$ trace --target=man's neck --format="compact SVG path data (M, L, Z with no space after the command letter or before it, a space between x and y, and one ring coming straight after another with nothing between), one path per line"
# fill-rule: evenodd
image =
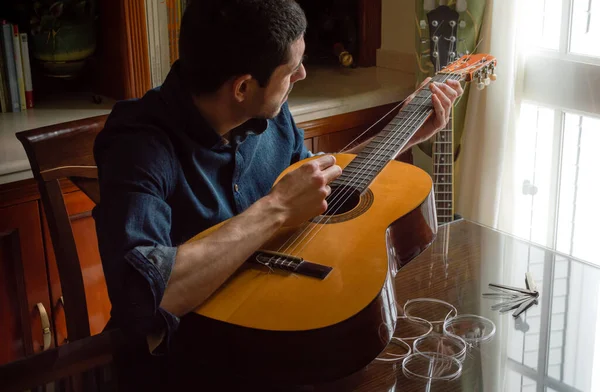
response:
M215 131L222 136L227 138L230 131L250 119L242 114L236 112L228 103L221 99L218 94L210 94L212 95L193 96L193 101L195 106L202 116Z

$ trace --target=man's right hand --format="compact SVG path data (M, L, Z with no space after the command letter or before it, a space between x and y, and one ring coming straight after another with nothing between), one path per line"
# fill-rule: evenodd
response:
M284 226L291 226L298 225L326 211L327 203L325 199L331 192L329 183L341 175L342 169L335 162L335 158L331 155L323 155L304 164L297 169L285 175L273 188L270 194L276 204L281 210L284 221Z

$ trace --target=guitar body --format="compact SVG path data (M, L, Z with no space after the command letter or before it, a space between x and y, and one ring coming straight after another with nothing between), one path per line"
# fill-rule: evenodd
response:
M422 252L434 239L437 226L430 176L417 167L391 160L360 197L356 205L348 211L317 223L319 216L301 228L283 228L260 249L292 254L307 261L332 268L328 275L322 279L270 268L256 263L246 263L200 307L182 319L180 329L187 347L213 365L230 369L245 377L272 382L310 383L344 376L360 369L372 361L388 344L395 328L397 314L393 278L400 267ZM344 168L356 156L349 154L336 154L337 163ZM305 227L307 232L289 248L280 246ZM216 228L212 228L189 240L194 241L202 238ZM280 177L302 165L304 161L291 166Z

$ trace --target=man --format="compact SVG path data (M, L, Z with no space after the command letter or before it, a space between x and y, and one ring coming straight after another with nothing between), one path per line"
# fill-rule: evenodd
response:
M286 102L293 85L307 76L302 62L305 48L303 36L307 25L303 11L293 0L204 0L192 2L184 13L180 33L180 60L175 63L161 88L150 91L141 99L116 104L103 130L97 137L94 153L99 170L101 201L94 211L101 255L112 306L111 323L125 330L132 339L143 337L151 353L166 353L180 317L199 306L257 249L282 226L299 224L326 210L325 198L331 190L328 184L342 173L331 155L323 155L284 177L276 186L272 187L277 176L291 164L310 156L303 143L303 132L296 127ZM432 87L436 115L427 122L407 147L429 137L446 123L452 102L463 92L458 83ZM202 240L185 244L192 236L229 218L229 222Z

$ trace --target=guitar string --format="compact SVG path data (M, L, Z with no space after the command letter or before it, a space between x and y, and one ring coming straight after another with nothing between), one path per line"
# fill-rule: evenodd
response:
M303 231L297 235L290 246L283 253L294 254L301 241L303 240L318 227L318 230L305 242L303 247L297 252L301 252L324 226L335 214L349 198L345 196L354 191L353 184L354 180L368 170L371 162L375 159L379 157L380 152L385 150L388 145L401 133L415 126L410 124L418 118L415 124L419 124L425 120L430 114L431 110L424 113L417 109L409 117L405 119L406 124L400 124L389 131L389 135L382 144L380 148L371 153L367 162L355 173L353 177L347 180L347 185L342 187L343 190L330 201L330 206L331 215L327 216L321 216L320 219L311 226L305 227ZM420 109L424 108L429 102L428 100L423 103L417 104ZM445 79L442 80L443 83L455 74L447 74ZM299 239L302 240L290 250L291 246ZM322 223L323 219L327 219L320 227L318 225ZM302 235L308 230L310 231L304 236ZM427 99L422 97L418 98Z
M436 49L433 54L439 54L434 58L436 59L435 64L435 71L436 73L440 71L440 66L439 45L439 39L436 43ZM436 176L434 171L434 197L437 191L438 192L439 187L439 183ZM440 139L439 133L435 135L434 141L433 148L437 147L436 142L439 142L439 137ZM435 209L437 214L437 204ZM436 213L436 218L439 219L437 215ZM435 169L435 163L434 165L434 169ZM434 159L435 161L435 156Z
M355 139L348 145L350 145L361 136L364 134L392 111L404 102L404 100L394 108L383 117L381 118L364 132ZM296 236L293 241L292 244L309 228L311 224L307 223L301 233ZM448 73L446 79L443 80L442 83L454 76L459 76L459 81L461 78L459 74ZM345 196L348 192L352 193L351 184L348 184L344 193L341 197ZM341 202L343 203L333 212L331 216L335 215L335 214L343 204L351 196L347 196L349 197ZM288 238L288 240L279 248L278 252L280 252L282 248L286 246L289 241L293 236L293 235ZM435 73L439 72L440 67L439 66L439 55L436 59L438 66ZM406 119L407 122L412 121L419 115L417 115ZM350 180L348 180L349 183L356 177L359 175L360 171ZM315 225L320 224L323 218L322 216L316 223ZM441 21L436 31L443 25L444 21ZM390 136L397 130L396 128L390 131ZM373 156L375 156L378 154L376 152L372 152ZM324 224L326 224L331 218L330 216ZM310 240L309 240L300 251L304 249L304 248ZM314 225L311 229L311 231L314 230ZM335 197L332 201L332 204L335 200ZM422 119L418 120L422 122ZM427 117L429 114L427 112ZM334 204L332 207L336 206ZM314 238L314 234L312 238L310 239ZM277 262L280 258L279 256ZM384 144L387 145L387 142ZM417 113L417 111L413 112ZM435 35L435 31L434 34Z
M407 97L398 104L363 132L342 149L343 150L352 144L365 134L372 128L386 117L405 102L408 97ZM293 238L293 234L281 245L277 251L279 253L283 248L287 246L288 242ZM294 241L301 236L304 231L310 226L310 221L303 225L305 226L303 231L297 235ZM435 31L434 30L434 36L440 28L441 28L445 21L442 20ZM281 257L277 257L276 263L281 259ZM436 69L436 73L439 71ZM272 260L270 258L269 262Z
M444 212L449 211L443 214L443 221L453 218L453 164L454 160L452 123L453 119L452 117L441 133L448 136L446 130L449 130L450 136L445 142L435 145L433 150L434 156L434 164L433 169L435 181L435 186L434 193L444 192L442 197L436 197L436 203L440 206L439 209ZM452 41L450 38L450 48L447 55L446 64L450 63L452 59L450 54L456 51L458 44L458 40ZM452 36L457 37L458 26L456 25L452 28L453 32ZM448 158L448 154L450 159L443 166L444 157ZM440 136L436 134L436 141L439 143ZM438 64L437 72L442 64ZM447 182L448 176L451 182ZM445 183L444 178L447 178ZM449 199L446 198L450 195Z
M304 226L303 230L298 230L295 234L292 234L284 244L279 247L276 253L290 253L286 251L291 248L298 239L302 240L307 237L300 238L306 231L310 229L309 234L313 231L324 218L323 216L315 223L307 222ZM331 208L337 208L333 213L334 215L347 199L342 201L341 205L337 206L338 199L342 198L347 194L348 190L351 190L352 181L361 174L362 167L352 178L348 180L348 186L345 186L344 192L337 195L329 203ZM395 136L394 133L401 129L405 124L400 124L392 129L389 136L386 141L379 150L377 150L371 153L375 158L379 152L383 150L389 141L393 140ZM416 118L424 114L426 119L430 112L424 113L420 113L420 110L415 110L409 117L405 119L405 123L410 123ZM271 256L269 263L278 263L282 260L282 256ZM370 158L363 166L367 169L369 162L374 158ZM418 105L420 108L425 106L428 102L427 101ZM286 266L291 266L291 261L282 264ZM443 80L445 81L453 74L449 74L447 78ZM291 244L286 247L290 240L292 240ZM285 246L286 250L282 251ZM298 246L297 244L294 249ZM314 234L312 238L314 238Z
M317 227L318 227L317 231L311 236L297 252L300 253L308 244L325 226L350 197L350 196L343 199L348 193L352 194L353 190L352 186L344 186L345 189L343 194L338 197L342 201L332 202L332 210L331 215L323 215L313 226L304 238L305 238ZM381 151L385 150L386 146L392 142L395 138L394 133L399 132L407 132L405 131L415 125L409 125L402 131L402 124L390 131L390 135L384 145L378 150ZM406 120L409 122L415 121L415 118L420 117L415 124L419 124L418 129L431 113L430 109L428 112L415 115ZM361 171L367 172L368 170L369 163L377 157L378 152L373 152L371 157L367 163L363 165L364 169L360 169L360 171L354 175L354 177L347 181L351 184L355 178L362 174ZM295 253L297 248L301 242L299 242L291 251L287 251L291 254ZM454 75L449 75L440 83L443 83ZM419 104L421 108L425 107L425 104ZM325 217L327 217L325 222L321 223Z
M301 251L303 250L312 239L324 226L331 218L331 217L328 217L327 221L320 227L314 235L310 238L300 250ZM455 76L459 76L459 80L463 78L462 77L461 74L452 73L444 74L448 76L443 80L442 83L451 78ZM321 217L321 219L314 225L310 228L309 234L314 230L318 223L322 221L323 217ZM306 226L305 229L298 235L294 241L300 237L310 226L310 224L307 228ZM400 129L403 126L399 126L391 131L390 134ZM412 116L405 120L408 122L413 120L416 116ZM347 189L342 196L345 196L350 189ZM332 216L338 211L341 206L332 213ZM430 114L431 110L424 116L426 117ZM358 173L350 180L350 181L354 179L354 178L358 176ZM473 68L473 65L470 66L465 69L472 68ZM280 256L279 258L278 256L276 261L280 261ZM424 106L424 104L420 104L418 105ZM297 248L297 244L293 249ZM384 146L387 145L387 141L384 145ZM423 119L419 120L423 122ZM392 138L393 137L388 138L391 140ZM384 148L386 147L382 147L380 150ZM369 161L373 160L371 158ZM348 198L344 200L345 202ZM272 261L273 257L271 257ZM289 265L290 263L286 264ZM348 188L350 187L345 187Z
M447 136L448 125L453 120L450 120L436 136L434 140L432 152L433 156L434 195L440 197L435 197L436 205L436 212L438 212L438 222L441 215L443 222L448 221L448 216L452 217L452 208L450 203L445 199L450 191L449 186L445 185L444 178L447 177L447 167L452 171L452 167L447 165L442 165L444 155L447 154L448 141L452 143L452 139L446 141L443 136ZM449 49L446 55L446 65L451 62L450 53L453 53L455 43L450 38ZM440 56L436 56L436 73L441 71ZM456 36L455 32L456 24L452 29L451 36ZM444 200L441 200L441 196L440 192L444 192ZM450 209L449 213L444 213L449 207ZM449 147L452 149L452 144ZM451 159L450 163L454 162Z
M400 124L389 131L389 135L387 139L379 149L371 153L368 161L363 166L351 179L347 180L348 185L343 186L344 190L331 201L331 209L333 212L328 216L323 216L311 226L305 227L303 231L297 235L290 246L282 253L293 254L301 242L294 246L292 251L287 250L310 228L310 231L302 239L307 238L314 229L326 218L326 220L312 237L307 240L299 252L303 250L314 237L335 214L349 198L349 196L344 199L345 196L353 191L352 182L358 177L368 170L370 163L377 158L380 152L385 150L388 145L396 138L396 134L403 132L415 126L409 124L419 118L415 124L419 124L418 130L422 122L431 114L431 110L423 113L416 109L405 121L408 125ZM460 74L449 73L442 75L442 83L456 76L460 77ZM417 104L421 110L430 102L427 100L423 103ZM277 257L276 263L282 258ZM424 96L418 98L426 99Z
M343 153L347 148L357 141L364 135L369 132L372 128L380 122L395 110L404 104L404 103L410 96L400 102L380 118L376 122L370 126L363 132L354 139L339 151L339 153ZM280 246L277 252L280 252L283 248L287 246L289 241L293 239L293 234ZM312 223L310 221L303 224L304 228ZM299 232L298 236L303 234ZM281 258L279 256L276 262ZM298 230L296 233L298 233L299 229Z
M342 150L342 151L359 139L361 136L365 134L371 129L385 118L396 109L402 105L410 97L407 97L399 103L393 108L385 114L360 135L358 136L345 147ZM294 238L292 234L285 243L280 246L277 252L279 252L288 245L288 242ZM312 224L308 222L303 225L305 229ZM302 232L297 232L297 235L294 241L301 235L304 233ZM406 120L409 121L408 117ZM275 260L278 261L280 260Z

